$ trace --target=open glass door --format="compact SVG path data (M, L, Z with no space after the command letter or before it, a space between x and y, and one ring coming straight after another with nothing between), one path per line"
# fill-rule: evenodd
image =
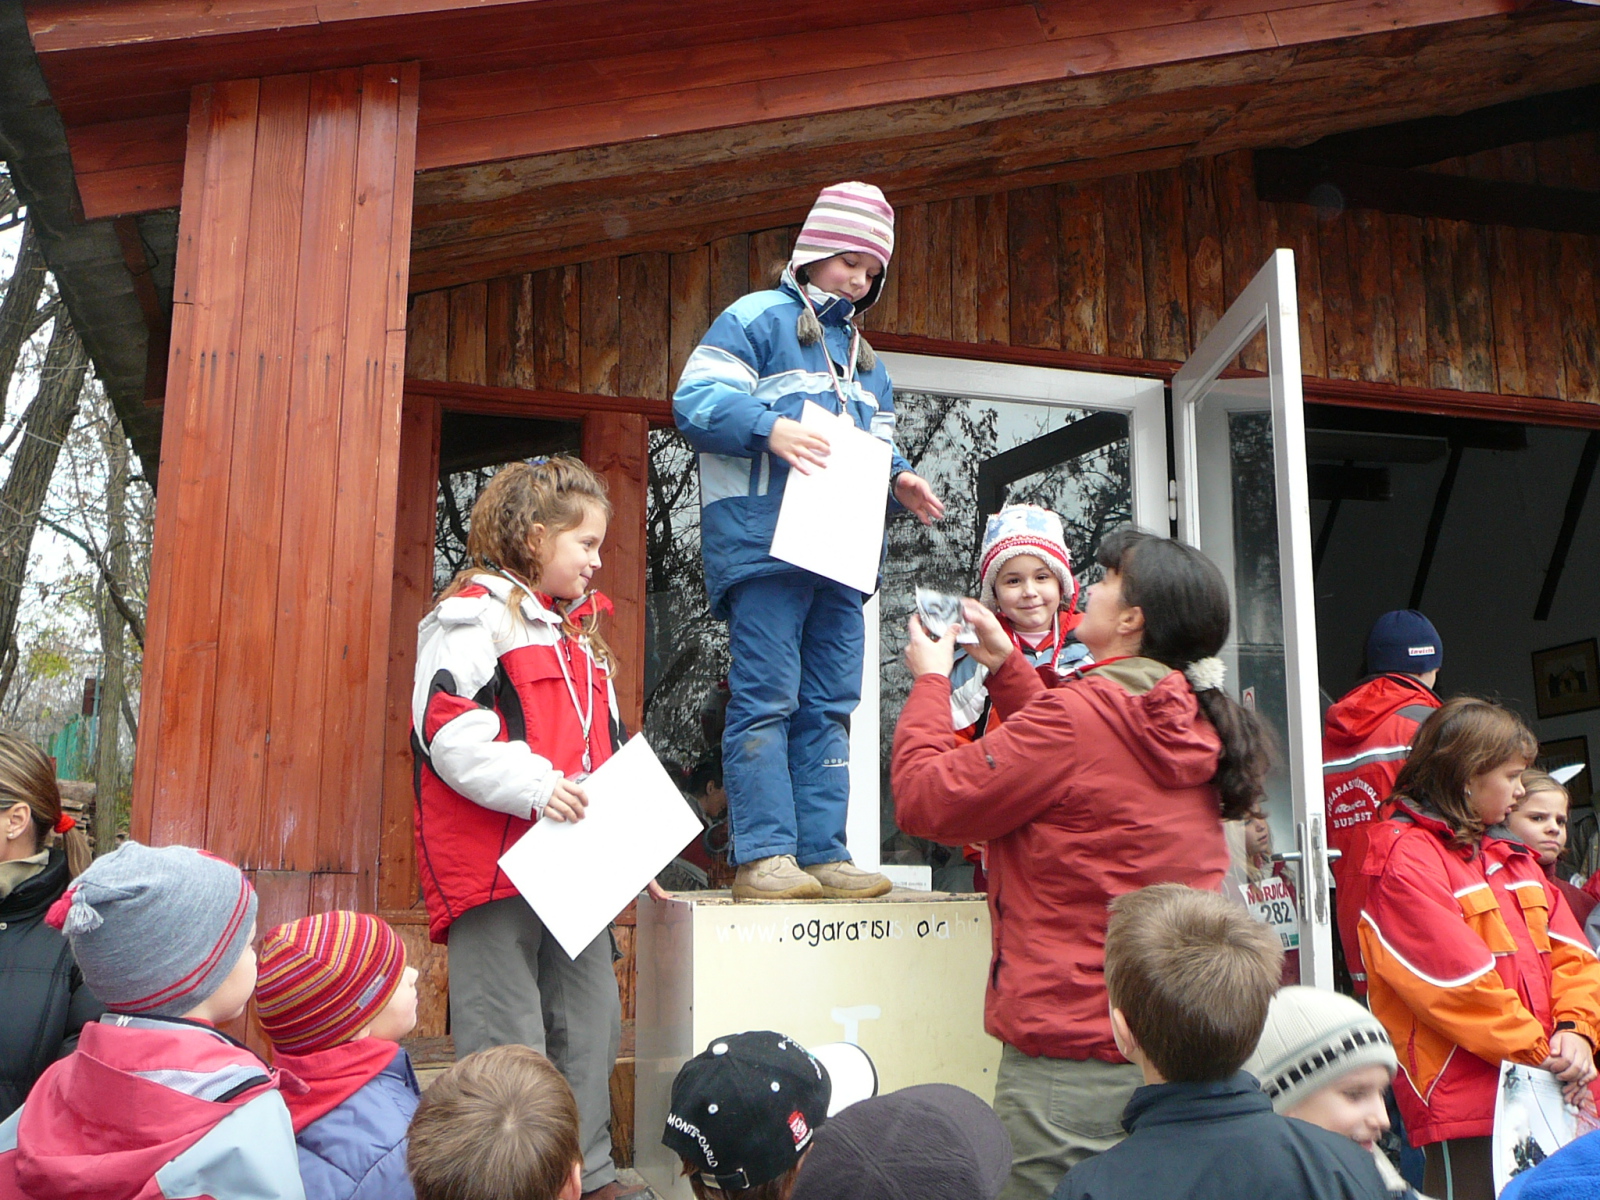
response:
M1293 253L1279 248L1171 381L1180 538L1207 553L1232 585L1234 609L1230 639L1223 652L1231 694L1260 713L1277 731L1283 752L1268 786L1267 813L1280 859L1295 864L1301 983L1333 987L1332 919L1321 774L1321 734L1307 472ZM1268 368L1265 377L1221 378L1242 351Z

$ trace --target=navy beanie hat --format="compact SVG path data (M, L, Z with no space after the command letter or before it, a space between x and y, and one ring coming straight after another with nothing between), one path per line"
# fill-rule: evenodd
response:
M1442 642L1436 629L1426 616L1417 610L1406 609L1384 613L1373 625L1366 644L1366 668L1369 673L1394 672L1418 674L1441 667L1443 659Z

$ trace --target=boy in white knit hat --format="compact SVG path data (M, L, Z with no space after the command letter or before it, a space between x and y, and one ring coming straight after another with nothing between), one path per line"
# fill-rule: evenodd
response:
M1278 1114L1296 1118L1348 1137L1371 1150L1391 1195L1419 1199L1377 1144L1391 1126L1384 1097L1398 1069L1398 1060L1387 1032L1379 1020L1355 1000L1330 990L1301 986L1282 988L1272 1000L1258 1046L1243 1068L1255 1076Z
M735 899L860 898L890 891L887 877L855 867L845 842L849 779L849 718L859 701L864 646L863 593L772 557L770 550L788 474L827 469L829 441L799 422L806 402L817 403L894 446L893 385L854 321L881 293L893 246L893 211L878 187L849 181L822 190L775 288L746 295L719 316L687 362L673 401L677 427L700 456L702 554L712 613L729 622L730 693L723 739L724 785L728 795ZM929 523L943 515L943 504L896 450L886 504L899 504Z

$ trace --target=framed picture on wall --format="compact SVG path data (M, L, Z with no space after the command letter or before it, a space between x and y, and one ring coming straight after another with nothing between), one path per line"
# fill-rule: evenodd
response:
M1591 805L1593 791L1589 764L1588 741L1586 736L1577 736L1540 743L1536 765L1549 773L1563 767L1581 765L1585 768L1564 784L1570 795L1570 808L1574 809Z
M1542 719L1600 708L1600 660L1596 640L1590 639L1534 652L1532 658L1538 718Z

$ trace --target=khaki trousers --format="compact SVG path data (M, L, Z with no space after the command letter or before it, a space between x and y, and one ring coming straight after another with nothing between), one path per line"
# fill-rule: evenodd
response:
M994 1108L1011 1140L1013 1156L1012 1171L998 1200L1048 1200L1060 1180L1074 1164L1109 1149L1126 1137L1120 1121L1124 1108L1144 1079L1139 1069L1131 1064L1113 1064L1096 1059L1080 1060L1033 1058L1006 1044L997 1076Z

